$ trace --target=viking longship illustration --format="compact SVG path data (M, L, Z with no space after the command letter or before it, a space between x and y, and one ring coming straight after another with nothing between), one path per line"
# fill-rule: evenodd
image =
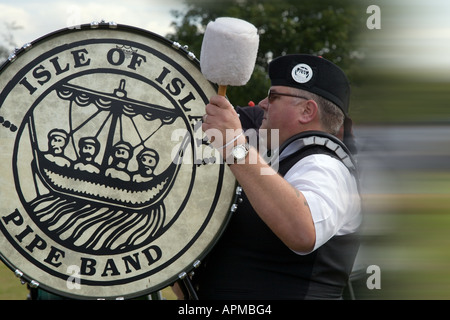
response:
M118 87L111 93L97 91L68 83L59 84L55 89L58 98L68 104L69 128L54 128L47 133L48 145L47 151L38 142L37 124L32 113L29 118L30 138L33 155L32 167L36 189L40 183L48 190L29 202L29 208L33 211L36 220L62 241L85 250L118 250L144 242L156 236L164 224L165 216L164 199L172 187L180 170L181 158L190 141L188 135L182 142L174 160L159 174L155 174L156 167L160 165L158 152L150 147L152 137L163 126L172 124L177 118L181 117L181 111L174 108L168 108L147 102L131 99L125 90L126 82L123 78ZM137 121L146 121L159 124L149 132L143 133ZM90 108L90 112L85 112L82 119L74 119L79 108ZM134 131L134 141L125 141L125 131ZM132 170L128 164L133 157L137 167ZM70 143L72 156L67 156L64 151ZM98 126L91 126L95 118ZM88 126L96 129L81 130Z

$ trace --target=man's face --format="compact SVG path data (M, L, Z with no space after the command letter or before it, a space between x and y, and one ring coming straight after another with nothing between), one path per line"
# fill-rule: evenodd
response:
M264 111L263 121L259 129L266 129L268 137L273 136L272 130L278 130L279 138L280 139L279 144L283 142L288 138L299 131L299 124L298 119L300 114L301 108L299 105L299 99L306 100L295 89L281 86L273 86L270 90L268 96L259 103L259 105Z

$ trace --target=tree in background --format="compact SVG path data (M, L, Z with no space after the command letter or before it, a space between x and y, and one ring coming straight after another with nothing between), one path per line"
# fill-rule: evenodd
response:
M188 45L190 50L200 59L199 55L204 32L207 24L219 17L233 17L245 20L255 25L260 34L260 45L255 70L248 84L243 87L229 87L227 94L235 105L246 105L251 100L258 102L266 96L270 83L267 77L267 66L271 59L285 54L300 53L319 55L337 64L347 72L350 78L352 66L358 61L357 46L358 32L365 26L365 9L359 0L316 0L312 1L300 0L222 0L218 1L202 0L184 0L188 8L184 11L172 11L175 20L172 24L175 30L174 34L168 34L167 37L184 45Z
M14 21L10 23L6 22L4 24L5 26L2 33L0 35L5 43L3 46L0 42L0 66L6 61L9 55L13 51L16 46L16 44L14 40L13 31L17 30L22 28L23 27L17 25Z

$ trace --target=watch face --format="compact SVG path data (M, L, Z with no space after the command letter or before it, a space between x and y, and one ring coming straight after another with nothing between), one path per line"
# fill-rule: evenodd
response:
M238 160L241 160L246 157L247 151L245 147L246 146L240 145L234 148L232 152L233 156Z

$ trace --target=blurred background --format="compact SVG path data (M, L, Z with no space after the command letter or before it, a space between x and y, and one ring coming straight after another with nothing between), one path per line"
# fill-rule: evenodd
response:
M0 0L0 62L5 61L14 49L56 30L103 19L146 29L186 45L199 59L203 31L207 23L219 16L229 16L244 19L254 24L260 32L260 47L256 67L250 83L245 88L230 88L227 94L234 105L246 105L250 101L258 102L265 97L269 83L266 75L267 65L272 58L288 53L307 53L321 55L342 67L347 73L352 84L350 115L353 120L358 149L365 219L363 230L364 243L358 256L352 283L356 299L450 299L450 253L447 247L450 243L450 22L450 2L443 0L313 0L280 0L276 1L252 0L170 0L90 1L86 0L68 1L44 0L40 1ZM26 288L0 261L0 299L26 299ZM370 289L367 283L373 280L371 266L378 266L380 287ZM166 299L173 298L168 290L163 290Z

